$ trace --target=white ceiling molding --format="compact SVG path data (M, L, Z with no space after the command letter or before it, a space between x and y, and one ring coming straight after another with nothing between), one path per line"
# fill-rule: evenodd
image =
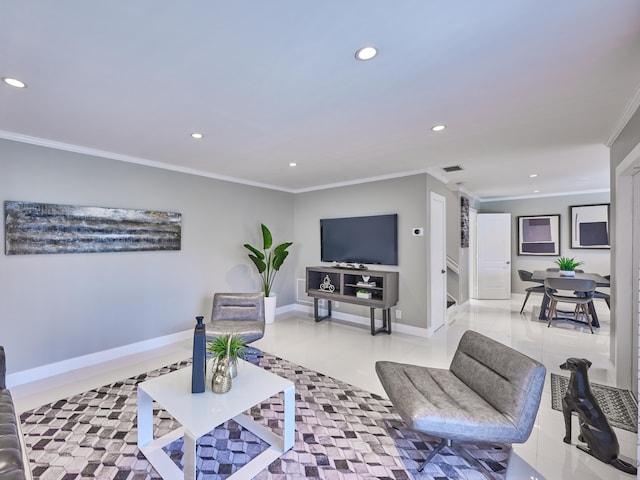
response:
M294 193L292 190L273 185L264 184L243 179L220 175L205 171L180 166L116 153L45 139L0 130L0 138L33 145L92 156L152 167L172 171L216 179L246 185L281 191L289 193Z
M624 110L618 121L606 140L605 145L610 148L613 144L617 138L628 122L638 109L640 106L640 86L634 96L630 100Z

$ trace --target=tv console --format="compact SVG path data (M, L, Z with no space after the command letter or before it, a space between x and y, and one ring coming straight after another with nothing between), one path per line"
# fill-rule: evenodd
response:
M314 299L314 318L317 323L331 316L331 301L338 301L370 307L371 336L380 333L391 334L391 308L398 303L398 280L399 276L398 272L382 271L354 268L327 267L306 267L306 294ZM327 315L320 317L318 313L318 299L327 299ZM382 308L382 327L375 329L375 308ZM370 277L366 282L363 276Z

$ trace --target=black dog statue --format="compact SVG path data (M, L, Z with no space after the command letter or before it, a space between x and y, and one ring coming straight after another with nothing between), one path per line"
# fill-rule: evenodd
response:
M638 471L636 467L618 458L619 452L619 444L615 433L606 418L591 390L587 372L592 363L588 359L569 358L560 368L571 372L568 388L562 402L566 433L563 439L565 443L571 444L571 414L574 410L578 415L580 431L578 438L579 442L585 442L587 446L577 445L577 448L614 467L624 472L636 475Z

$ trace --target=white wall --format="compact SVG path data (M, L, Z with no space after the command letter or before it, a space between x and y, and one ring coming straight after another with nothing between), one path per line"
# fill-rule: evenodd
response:
M0 140L0 194L2 201L10 200L179 212L183 215L181 251L0 256L0 343L7 349L9 374L186 330L195 325L195 315L210 316L213 292L218 291L260 291L258 276L246 255L243 243L260 244L259 222L267 224L273 232L275 241L293 240L293 194L275 191L4 140ZM295 299L293 273L297 254L295 246L276 283L275 289L279 294L278 306L293 303Z
M523 293L531 284L520 281L517 270L522 269L530 271L541 270L555 266L554 261L558 256L523 256L517 254L518 228L518 216L547 215L560 214L560 233L561 255L571 257L584 262L584 266L578 267L587 271L606 275L611 273L610 249L570 249L570 206L609 203L609 192L585 194L496 201L480 202L477 207L480 213L511 213L512 219L512 292Z

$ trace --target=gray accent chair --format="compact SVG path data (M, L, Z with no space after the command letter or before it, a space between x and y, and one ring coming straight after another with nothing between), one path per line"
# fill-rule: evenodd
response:
M390 400L404 421L414 430L441 438L440 444L433 450L419 469L420 472L444 446L452 447L471 464L480 467L480 471L486 478L494 479L459 443L524 443L530 436L539 406L547 369L540 363L513 349L469 329L462 337L448 370L386 361L376 361L376 372Z
M263 337L265 329L264 293L214 293L211 321L205 324L207 341L209 341L226 334L235 334L242 338L246 343L251 343Z

